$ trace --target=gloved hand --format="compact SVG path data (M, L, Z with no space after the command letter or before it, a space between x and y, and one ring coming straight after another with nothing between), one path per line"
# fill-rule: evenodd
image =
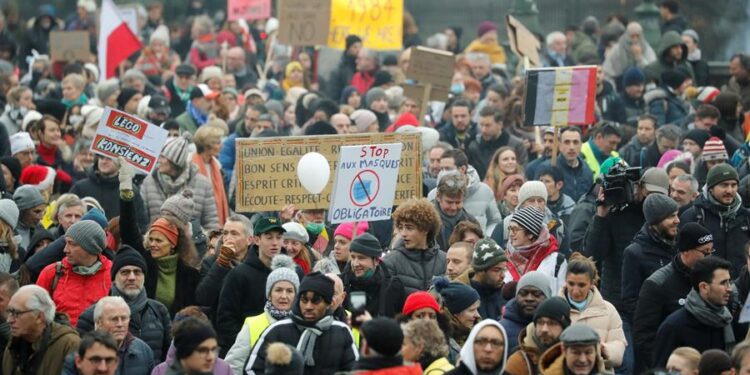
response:
M235 259L236 255L235 251L229 246L223 245L220 249L219 254L217 258L217 263L221 266L228 268L231 266L231 261Z
M126 161L121 157L118 158L119 170L118 176L119 182L119 191L133 191L133 180L135 173L134 168Z

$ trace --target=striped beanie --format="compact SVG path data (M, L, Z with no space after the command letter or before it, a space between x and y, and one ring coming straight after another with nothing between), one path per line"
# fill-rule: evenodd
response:
M542 231L544 224L544 215L538 208L529 206L518 209L512 215L510 221L515 222L536 238L539 236Z
M704 160L710 161L713 160L728 160L728 154L724 145L722 141L717 137L711 137L706 141L704 146L702 155Z
M192 140L192 136L189 132L185 132L182 136L173 139L167 143L162 151L161 155L176 165L180 169L184 169L188 164L188 155L190 152L190 144Z

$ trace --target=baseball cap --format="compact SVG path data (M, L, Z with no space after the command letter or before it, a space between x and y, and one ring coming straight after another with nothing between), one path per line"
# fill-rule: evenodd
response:
M203 97L210 100L215 99L220 93L212 90L205 84L199 84L192 89L190 96L190 100Z
M151 97L148 103L148 107L154 111L154 112L169 113L171 109L167 100L164 96L159 95L155 95Z
M668 195L669 182L669 178L667 174L663 169L653 167L646 170L641 178L641 182L648 192L653 192L660 193Z
M262 217L255 223L254 228L254 234L257 235L273 231L277 231L281 233L285 233L286 231L283 227L281 222L278 218L272 217Z

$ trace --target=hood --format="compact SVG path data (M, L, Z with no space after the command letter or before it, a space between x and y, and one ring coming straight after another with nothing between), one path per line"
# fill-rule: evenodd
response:
M537 353L539 355L539 348L533 338L535 328L533 324L528 324L525 329L520 331L519 334L518 341L520 350L529 353Z
M50 341L48 346L52 346L56 341L64 338L71 335L78 336L78 332L73 328L65 324L61 324L54 322L50 325L51 330Z
M259 249L257 245L253 244L248 250L248 252L244 261L245 264L253 268L265 271L265 272L270 273L271 270L260 260L259 255Z
M665 53L672 47L678 45L682 46L683 53L682 56L682 60L686 60L688 53L687 48L683 42L680 35L676 32L670 31L663 34L658 44L657 50L657 54L660 60L663 61Z
M460 352L461 363L462 363L470 370L473 375L478 373L475 360L473 344L477 334L482 329L487 326L494 326L501 331L505 343L501 366L498 373L500 374L504 372L504 369L507 362L508 352L508 340L506 330L495 320L489 319L485 319L474 326Z

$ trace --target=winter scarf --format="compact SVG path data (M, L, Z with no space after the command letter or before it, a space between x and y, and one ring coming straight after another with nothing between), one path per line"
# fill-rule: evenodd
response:
M670 247L671 248L675 248L676 246L676 240L675 238L671 239L666 238L660 233L652 226L648 226L647 230L649 235L655 242L664 244Z
M93 265L89 266L73 266L72 269L73 273L83 276L91 276L95 274L100 270L103 265L98 259Z
M66 99L62 99L61 102L65 105L66 109L69 109L74 106L79 105L84 105L88 103L89 99L85 93L82 93L80 97L74 101Z
M724 338L727 349L735 343L735 339L732 327L732 323L733 317L727 307L714 305L702 299L698 292L692 289L688 295L685 305L686 310L702 323L711 327L724 329Z
M550 236L549 230L544 226L540 235L534 242L528 245L516 248L508 241L506 253L509 260L508 267L512 275L514 280L518 281L527 272L536 270L548 254L550 249L557 249L557 240Z
M334 320L333 316L329 314L315 322L309 322L304 320L298 307L298 303L295 303L291 317L297 328L303 331L296 348L303 355L306 366L315 366L314 351L317 338L330 328Z
M140 321L140 316L139 312L144 309L148 301L148 297L145 288L142 288L138 295L132 298L121 292L113 283L110 294L113 296L118 296L122 297L129 306L131 311L131 320L136 318L137 316Z
M224 187L220 164L213 157L210 162L210 171L207 169L203 159L198 153L194 153L192 160L193 164L197 166L200 174L210 178L212 185L217 211L218 220L220 225L223 226L229 215L228 201Z
M715 212L720 218L720 226L722 230L726 231L726 226L734 220L742 204L741 196L737 193L733 202L728 206L723 204L715 199L704 185L703 190L704 196L709 204L711 210Z
M566 290L566 297L571 308L573 308L580 312L583 312L588 306L593 298L593 293L594 292L590 291L587 297L584 301L578 302L574 301L570 295Z
M158 169L155 169L155 175L160 186L166 198L175 195L181 191L187 186L191 176L193 175L192 166L188 164L188 167L184 169L176 179L173 178L163 173L158 172Z
M292 313L291 310L280 310L276 308L272 305L270 300L265 303L264 309L270 316L278 321L285 319L290 317Z
M188 101L186 105L186 110L191 117L195 122L197 126L201 126L207 122L208 114L204 113L199 109L192 105L192 101Z
M701 61L702 55L701 49L697 48L694 51L689 53L687 57L687 60L691 62Z
M167 307L171 306L174 301L176 288L176 275L178 259L178 254L173 254L156 259L155 259L158 266L158 276L155 296L158 301L163 303Z
M463 346L467 339L471 331L471 328L468 328L459 322L457 317L446 308L444 306L441 310L442 313L449 318L449 323L452 327L452 331L451 338L453 338L459 346Z

